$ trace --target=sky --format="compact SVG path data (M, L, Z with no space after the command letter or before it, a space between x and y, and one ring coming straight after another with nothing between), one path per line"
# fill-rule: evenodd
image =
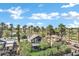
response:
M62 23L63 24L67 26L65 27L79 27L79 4L77 3L0 3L0 23L3 22L8 25L11 24L13 24L15 26L18 24L22 25L21 26L26 25L30 26L28 25L41 26L46 26L50 24L54 27L56 27L60 24Z

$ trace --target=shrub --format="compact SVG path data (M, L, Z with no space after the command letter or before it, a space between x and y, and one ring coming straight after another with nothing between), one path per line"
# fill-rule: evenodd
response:
M52 48L51 51L52 55L55 55L53 56L57 55L58 50L57 50L56 46L55 48Z
M49 46L50 48L49 42L48 44L47 40L43 39L40 43L40 48L43 49L43 50L48 48Z
M60 52L62 52L64 54L70 53L71 51L71 50L68 46L63 44L63 45L60 46Z
M51 56L52 54L52 50L51 49L47 49L46 51L45 49L45 56Z
M62 42L55 42L52 47L56 47L58 50L62 44Z
M69 49L68 47L65 51L66 53L70 53L71 51L70 47Z
M32 48L30 47L32 47L30 42L24 41L25 42L21 42L20 47L21 45L21 55L22 55L26 56L27 54L27 56L30 55L31 51Z

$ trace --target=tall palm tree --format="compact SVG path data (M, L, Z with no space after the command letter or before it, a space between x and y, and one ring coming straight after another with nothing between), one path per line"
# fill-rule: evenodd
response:
M16 27L17 31L17 35L18 43L17 54L20 55L20 25L17 25L17 29Z
M48 25L46 29L47 29L47 35L50 35L51 46L52 48L53 41L52 43L51 35L54 34L55 34L55 32L52 25Z
M26 35L27 25L24 25L23 27L23 31Z
M30 35L32 34L33 30L33 25L31 25L28 27Z
M17 33L18 43L20 43L20 25L17 25Z
M0 35L0 39L3 35L3 33L5 24L2 22L1 24Z
M24 25L23 27L23 31L24 35L26 35L27 25Z
M46 29L47 29L47 34L50 35L55 34L55 32L52 25L48 25Z
M10 24L10 30L11 34L9 35L11 35L11 39L12 39L13 33L13 24Z
M42 37L46 35L43 35L45 31L45 28L43 26L41 27Z
M23 37L21 38L25 38L24 39L28 37L26 35L27 25L24 25L22 29L23 29Z
M58 28L55 28L55 35L59 35L59 31Z
M62 41L62 37L66 34L66 29L65 25L61 24L59 24L58 28L59 26L60 37L61 35L61 39Z
M38 26L36 26L36 30L37 34L39 33L40 29L40 27Z

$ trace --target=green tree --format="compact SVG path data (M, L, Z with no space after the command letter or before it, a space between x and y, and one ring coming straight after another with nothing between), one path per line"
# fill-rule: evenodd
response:
M59 31L61 36L61 41L62 39L62 38L66 33L66 29L65 25L61 24L57 27L59 27Z
M52 25L48 25L46 29L47 29L47 34L50 35L55 34L55 32Z
M55 35L59 35L59 29L57 28L55 28Z
M17 33L18 43L20 43L20 25L17 25Z
M9 31L7 30L5 30L3 34L3 37L8 38L10 35Z
M33 32L33 25L31 25L27 28L29 29L29 34L31 35Z
M71 52L71 50L68 46L63 44L63 45L60 46L60 49L61 53L66 54Z
M39 33L40 29L40 27L38 26L36 26L36 30L37 34Z
M24 25L23 27L23 31L26 35L27 25Z
M24 25L22 29L23 29L23 33L22 38L25 38L23 39L27 38L26 33L27 35L26 31L27 29L27 25Z
M17 29L16 27L17 31L17 38L18 42L16 43L18 43L17 54L20 55L20 25L17 25Z
M11 40L13 36L13 24L10 24L10 29L11 35L10 33L11 36Z
M60 54L58 54L59 52L56 47L55 47L51 49L51 52L53 56L56 56Z
M54 34L55 34L55 32L52 25L48 25L46 29L47 30L47 34L50 35L50 42L51 40L50 44L51 42L51 48L53 43L52 42L51 35Z
M32 44L31 43L27 41L22 41L24 42L21 42L20 46L21 44L21 55L26 56L30 56L31 54L32 48Z
M2 22L0 25L1 25L0 32L0 39L3 35L3 33L5 24Z
M45 29L42 25L41 29L41 33L42 37L45 37Z

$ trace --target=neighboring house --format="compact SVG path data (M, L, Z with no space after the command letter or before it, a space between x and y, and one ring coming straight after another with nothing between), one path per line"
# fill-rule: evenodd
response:
M3 38L0 38L0 44L2 44L4 48L8 48L12 49L16 43L17 46L17 44L15 40L7 40Z
M8 56L12 55L16 55L17 47L18 47L16 41L12 40L7 40L3 38L0 38L0 56L3 55L7 56L8 54Z
M38 36L40 35L35 34L33 35L28 37L28 41L32 43L32 47L35 49L38 48L39 45L41 41L42 37Z

